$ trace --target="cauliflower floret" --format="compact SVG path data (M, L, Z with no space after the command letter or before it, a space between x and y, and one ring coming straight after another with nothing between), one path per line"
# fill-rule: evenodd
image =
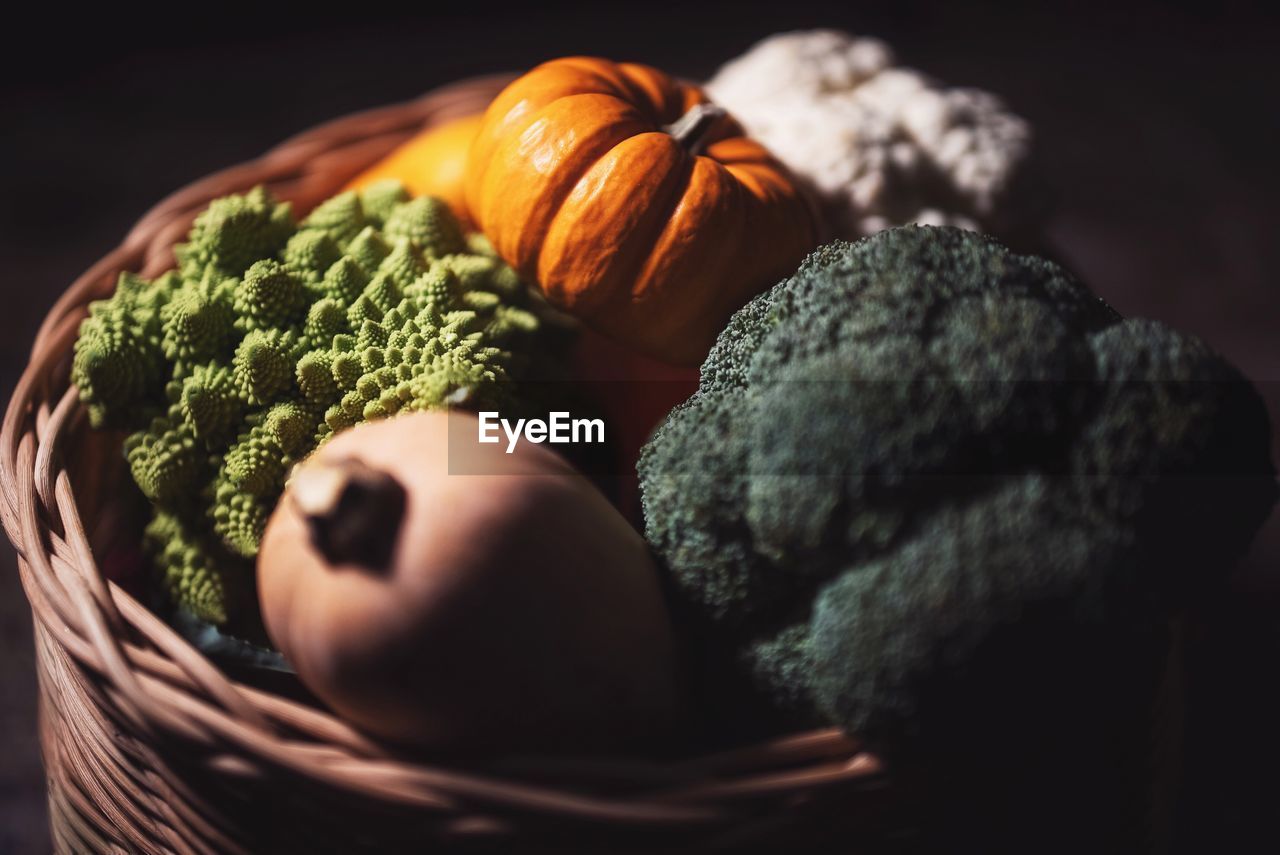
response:
M854 38L845 33L833 30L813 30L774 35L760 42L745 54L726 63L709 85L719 102L733 110L732 104L756 101L786 101L801 94L811 97L826 93L844 92L858 86L892 66L894 58L889 46L874 38Z
M996 96L977 90L944 87L917 71L896 67L893 53L882 41L826 30L780 34L764 40L742 56L726 64L706 86L711 98L728 109L809 186L821 204L830 236L857 238L900 224L952 225L973 230L999 231L1010 201L1010 189L1026 160L1031 141L1027 122L1007 111Z

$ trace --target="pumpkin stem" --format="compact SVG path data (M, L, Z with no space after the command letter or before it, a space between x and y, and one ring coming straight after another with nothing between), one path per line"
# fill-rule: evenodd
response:
M663 127L664 131L672 136L674 140L691 154L699 154L704 145L707 134L728 112L721 107L708 102L695 105L676 121Z
M353 458L321 463L310 463L298 468L290 479L288 494L307 525L312 543L330 565L353 564L384 571L390 564L406 504L406 490L392 475Z

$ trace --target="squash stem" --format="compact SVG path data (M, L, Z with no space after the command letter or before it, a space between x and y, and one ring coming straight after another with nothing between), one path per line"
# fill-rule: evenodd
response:
M691 154L696 155L700 153L705 144L708 133L727 113L722 107L708 102L695 105L676 121L663 127L664 131L672 136L675 141Z
M290 478L287 493L306 523L312 544L330 565L354 565L380 570L389 568L406 507L406 494L402 485L389 473L372 467L353 457L336 461L302 465Z

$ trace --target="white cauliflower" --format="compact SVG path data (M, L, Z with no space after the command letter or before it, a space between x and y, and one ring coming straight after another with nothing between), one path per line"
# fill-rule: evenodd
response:
M997 97L980 90L943 87L915 70L895 67L891 49L881 41L828 30L775 34L722 67L706 87L711 98L736 116L752 136L763 143L809 185L821 204L830 236L856 238L903 223L947 224L998 232L1010 205L1010 190L1029 153L1030 129L1025 121L1007 111Z

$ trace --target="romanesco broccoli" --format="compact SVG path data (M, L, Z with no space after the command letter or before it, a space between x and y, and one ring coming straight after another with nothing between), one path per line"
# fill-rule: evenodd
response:
M530 362L542 325L539 307L484 241L465 237L446 205L432 198L409 199L396 183L384 183L324 201L300 224L263 189L214 201L195 221L187 243L175 248L178 269L149 282L126 272L112 297L92 304L75 347L72 375L93 426L132 429L124 448L131 474L155 510L144 541L166 590L174 601L206 620L221 624L234 618L264 526L291 465L338 429L405 410L439 407L462 386L478 401L507 400L504 386Z

